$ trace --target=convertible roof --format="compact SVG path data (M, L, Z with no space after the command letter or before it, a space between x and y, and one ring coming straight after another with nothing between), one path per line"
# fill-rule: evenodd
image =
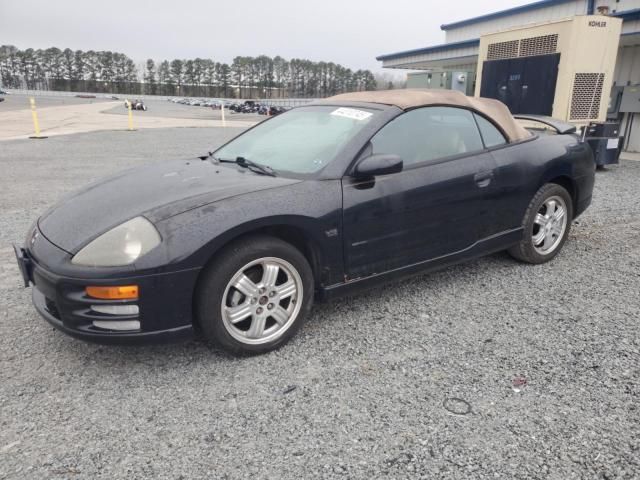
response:
M396 90L372 91L365 91L341 94L324 99L327 102L358 102L377 103L396 106L404 110L426 106L450 106L468 108L479 112L492 119L503 131L507 136L510 142L515 142L532 136L527 130L517 123L506 106L502 102L492 99L467 96L458 91L437 89L398 89Z

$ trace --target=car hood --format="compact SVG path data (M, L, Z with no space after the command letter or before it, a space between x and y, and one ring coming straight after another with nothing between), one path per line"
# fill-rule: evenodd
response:
M66 198L43 214L38 222L39 229L46 238L60 248L74 254L91 240L108 230L136 216L143 215L154 223L188 210L227 198L266 189L277 188L296 183L300 180L262 175L232 165L216 164L197 158L192 160L173 161L141 167L125 171L95 183Z

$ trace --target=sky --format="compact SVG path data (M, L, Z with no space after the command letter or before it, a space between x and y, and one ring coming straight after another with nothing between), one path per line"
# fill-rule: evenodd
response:
M122 52L138 62L151 58L155 60L202 57L230 63L235 56L279 55L285 58L304 58L316 61L332 61L353 69L369 69L377 73L383 71L379 62L374 59L378 55L444 43L444 32L440 30L440 25L528 3L533 0L329 0L315 1L293 0L245 0L241 1L199 0L138 0L99 2L88 0L0 0L0 45L11 44L21 49L57 47L85 50L108 50Z

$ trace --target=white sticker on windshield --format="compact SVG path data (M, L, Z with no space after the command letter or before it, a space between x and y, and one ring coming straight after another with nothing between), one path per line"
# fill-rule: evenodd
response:
M330 113L334 115L361 121L361 120L365 120L372 116L372 113L356 109L350 108L342 107Z

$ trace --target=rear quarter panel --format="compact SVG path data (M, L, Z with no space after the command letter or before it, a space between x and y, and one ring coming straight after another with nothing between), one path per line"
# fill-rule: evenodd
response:
M541 186L555 179L565 178L572 183L575 195L574 206L578 205L583 198L590 198L593 188L595 166L590 148L585 144L581 143L576 135L552 135L542 134L529 140L491 151L496 163L496 179L498 186L495 193L500 197L501 210L496 217L497 231L504 231L521 226L524 214L532 198Z

